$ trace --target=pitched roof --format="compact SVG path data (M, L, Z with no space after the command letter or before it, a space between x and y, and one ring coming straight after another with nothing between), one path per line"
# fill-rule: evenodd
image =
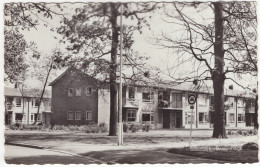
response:
M21 91L17 88L15 88L5 87L4 91L4 95L6 96L21 97L22 97L22 95ZM41 95L41 90L37 89L24 89L23 92L24 97L40 97ZM46 89L43 97L44 98L51 98L51 92L47 90Z
M51 86L54 84L60 79L67 73L67 70L65 71L59 76L48 85Z

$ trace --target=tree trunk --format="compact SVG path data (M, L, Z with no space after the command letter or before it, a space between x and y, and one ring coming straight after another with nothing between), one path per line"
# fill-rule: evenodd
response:
M117 17L117 13L116 4L114 3L110 3L111 12L111 16L110 20L112 27L112 38L111 55L110 74L110 119L109 136L116 136L117 128L117 110L118 112L117 106L118 108L117 101L117 87L116 80L117 60L117 55L118 43L119 43L118 39L119 33L118 35Z
M254 128L257 129L259 128L258 119L258 94L256 95L255 104L255 110L254 123Z
M214 90L214 100L215 116L214 125L213 136L211 137L218 138L227 138L225 127L225 123L224 104L224 83L225 79L224 68L224 58L223 37L223 7L221 2L215 2L213 3L214 7L215 11L214 10L215 16L215 43L214 47L215 61L215 67L212 73L213 86Z
M38 120L40 108L41 104L44 94L46 86L48 81L49 75L52 69L53 64L53 60L52 60L47 74L43 88L40 99L39 105L37 109L37 112L35 120L33 124L34 125L36 125Z

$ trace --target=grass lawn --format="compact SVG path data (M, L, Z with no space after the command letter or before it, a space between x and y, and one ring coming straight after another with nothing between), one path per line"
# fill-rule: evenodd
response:
M39 140L45 142L51 141L55 141L60 142L58 141L69 142L75 142L87 144L106 144L117 143L118 138L116 137L118 136L108 136L108 133L83 133L61 132L52 132L30 131L21 131L17 130L17 131L14 130L9 132L5 133L5 141L8 142L24 142L35 141ZM153 144L157 144L173 142L179 142L188 141L190 137L186 136L180 137L181 136L170 135L166 136L158 134L150 135L150 133L148 132L139 132L135 133L130 133L128 134L124 133L124 143L125 145L132 144L137 144L137 145L141 143L144 145ZM207 140L212 139L211 137L207 137L203 136L205 137L193 137L193 140Z
M258 162L258 150L241 150L243 149L236 147L238 148L226 147L226 150L225 147L224 147L213 149L215 146L210 146L208 150L207 151L207 147L203 147L201 150L202 147L192 147L191 149L187 148L176 148L168 150L169 153L173 153L177 154L186 155L203 158L210 159L226 161L237 163L254 163Z

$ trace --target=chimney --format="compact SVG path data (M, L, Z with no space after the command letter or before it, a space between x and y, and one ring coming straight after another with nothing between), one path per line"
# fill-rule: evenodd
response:
M233 90L233 85L229 85L229 89L232 90Z

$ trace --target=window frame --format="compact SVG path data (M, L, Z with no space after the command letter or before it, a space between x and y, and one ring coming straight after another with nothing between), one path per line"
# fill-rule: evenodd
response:
M91 96L93 91L92 87L86 87L85 92L86 96ZM90 94L88 90L90 89Z
M73 92L74 94L73 88L68 88L68 97L73 97ZM72 90L72 92L69 91Z
M85 119L88 120L93 120L93 112L91 111L87 111L85 112L86 114ZM91 113L91 118L92 119L88 118L89 117L88 113Z
M244 123L245 121L245 115L243 114L238 114L238 118L237 119L238 123ZM241 120L238 119L240 118ZM239 117L239 116L240 116L241 117Z
M22 105L22 98L20 97L16 97L16 107L21 107ZM18 103L18 98L20 101L20 103Z
M233 113L229 113L228 116L228 123L235 123L235 114ZM233 120L231 120L231 115L233 115Z
M151 103L154 101L154 91L150 91L146 92L148 91L143 91L142 94L142 102ZM144 94L145 93L149 93L149 99L144 99L143 93Z
M75 96L77 96L77 97L81 96L82 92L82 89L80 87L76 87L78 88L75 88Z
M135 101L135 94L136 90L135 87L131 87L133 86L129 87L128 88L128 97L129 101ZM133 93L133 97L130 97L130 89L132 93ZM132 89L133 90L131 90L131 89Z
M75 120L77 121L82 120L82 112L80 111L75 111ZM80 113L80 118L78 120L77 116L77 113Z
M74 112L72 111L67 111L67 120L74 120ZM72 116L72 119L69 119L69 115L71 112Z
M136 120L136 112L138 112L134 109L128 109L126 114L126 118L127 122L135 122ZM132 119L134 118L134 121L129 120L129 118ZM132 114L134 114L134 117L132 117ZM130 113L130 118L128 114Z

